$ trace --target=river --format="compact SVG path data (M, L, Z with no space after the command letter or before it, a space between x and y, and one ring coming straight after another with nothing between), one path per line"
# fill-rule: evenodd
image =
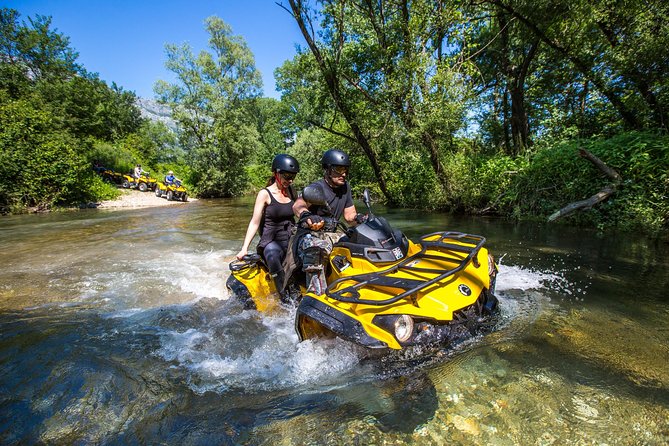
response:
M500 266L497 287L502 315L494 332L420 359L398 356L369 360L348 343L338 340L297 342L291 309L266 316L239 307L228 295L225 284L229 271L227 265L241 245L253 202L246 200L206 200L166 207L128 210L93 210L0 217L0 250L4 257L0 284L0 444L337 445L341 444L500 445L562 445L566 444L669 445L669 244L634 234L606 234L554 225L510 223L494 219L464 218L405 210L374 209L411 237L446 229L484 235Z

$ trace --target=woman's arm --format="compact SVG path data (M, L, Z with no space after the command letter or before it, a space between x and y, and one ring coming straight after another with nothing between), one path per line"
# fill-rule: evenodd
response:
M263 189L257 195L254 207L253 215L249 223L243 245L236 257L239 260L248 253L248 248L256 233L260 225L261 218L265 208L271 201L267 190Z
M309 210L308 209L308 204L300 195L295 201L293 205L293 212L295 216L299 219L301 214L305 211Z

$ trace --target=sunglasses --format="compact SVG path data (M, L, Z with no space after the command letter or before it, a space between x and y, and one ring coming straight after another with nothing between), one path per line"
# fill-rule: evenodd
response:
M296 173L282 172L281 171L281 175L286 181L290 181L295 179L296 175Z
M342 176L340 175L348 174L349 168L348 166L331 166L331 172L336 173L336 174Z

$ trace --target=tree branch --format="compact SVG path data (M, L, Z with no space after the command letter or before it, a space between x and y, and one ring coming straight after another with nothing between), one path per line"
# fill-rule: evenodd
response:
M330 133L346 139L352 142L357 142L356 139L351 136L344 133L342 133L331 128L323 125L315 121L311 120L307 120L308 123L314 126Z
M552 222L558 219L581 209L590 209L595 205L605 200L615 192L615 188L611 186L607 186L599 192L588 199L571 203L553 214L548 218L548 222Z
M614 186L616 186L622 182L622 177L618 173L618 172L611 168L593 154L585 149L581 148L579 150L579 156L586 159L595 165L597 168L614 181Z
M606 200L616 191L616 187L622 182L622 178L615 170L611 168L593 154L585 149L579 148L579 156L588 160L607 176L613 180L613 184L606 186L599 192L587 199L571 203L554 213L548 218L548 222L552 222L581 209L590 209L597 204Z

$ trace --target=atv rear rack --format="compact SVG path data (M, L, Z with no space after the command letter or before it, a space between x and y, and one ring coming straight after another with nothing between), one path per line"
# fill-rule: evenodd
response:
M341 302L356 303L381 306L391 304L414 294L464 269L471 260L478 267L477 255L486 240L483 236L448 231L446 232L436 232L422 236L420 240L421 251L384 270L339 278L330 284L325 291L326 296ZM410 265L415 261L422 259L444 260L443 256L430 255L425 252L429 249L443 249L467 254L464 259L453 258L447 259L457 262L456 266L447 270L428 268L422 268ZM404 289L402 293L388 299L380 300L361 299L359 289L368 286L378 286ZM389 276L399 271L426 273L434 273L439 275L429 280L422 280L395 278ZM356 283L337 291L330 291L339 284L347 281ZM426 240L438 236L436 240ZM452 243L455 241L466 244Z

